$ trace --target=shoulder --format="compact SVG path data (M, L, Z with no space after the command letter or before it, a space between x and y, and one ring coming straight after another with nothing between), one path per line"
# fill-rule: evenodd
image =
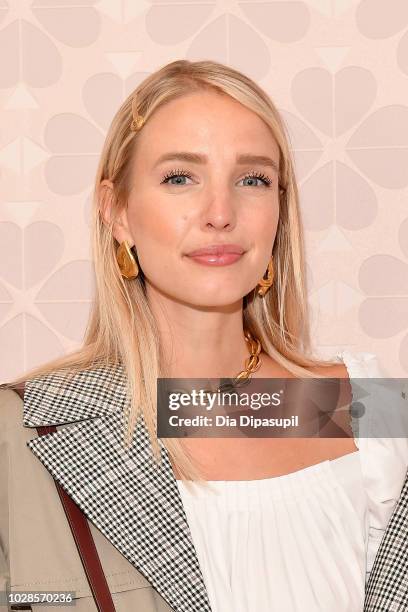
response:
M327 366L314 366L310 368L310 371L319 375L323 375L329 378L349 378L349 373L347 368L344 363L335 363Z

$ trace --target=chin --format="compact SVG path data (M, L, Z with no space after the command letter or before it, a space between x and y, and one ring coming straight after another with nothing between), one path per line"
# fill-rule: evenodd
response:
M195 306L219 308L226 307L241 301L243 297L240 293L234 292L232 293L216 291L212 292L206 292L203 290L198 290L192 295L186 296L182 300Z

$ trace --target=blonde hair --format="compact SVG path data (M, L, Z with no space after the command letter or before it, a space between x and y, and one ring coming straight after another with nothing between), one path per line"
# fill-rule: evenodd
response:
M125 444L130 445L138 415L142 413L149 433L155 458L160 461L161 457L156 435L156 383L162 372L158 329L146 297L143 274L130 281L122 278L116 259L117 242L111 232L116 216L126 204L130 189L131 163L138 140L138 130L132 129L135 110L144 118L143 127L158 108L173 100L197 91L207 90L229 96L260 116L272 132L280 151L280 216L273 250L275 273L274 283L264 298L254 298L254 291L243 299L243 324L260 342L264 351L296 377L319 376L306 368L318 366L329 366L333 363L313 357L310 352L309 315L305 279L304 241L299 206L299 197L285 125L271 99L255 82L235 69L213 61L197 61L177 60L164 66L146 78L125 101L114 116L106 137L95 179L93 203L92 250L95 268L95 297L82 346L71 353L33 369L7 385L12 387L32 378L45 376L59 369L69 377L82 370L92 369L97 365L122 366L126 375L128 399ZM166 439L164 443L182 478L201 481L201 476L178 439ZM108 190L101 191L100 184L105 178L114 182L113 213L108 226L100 213Z

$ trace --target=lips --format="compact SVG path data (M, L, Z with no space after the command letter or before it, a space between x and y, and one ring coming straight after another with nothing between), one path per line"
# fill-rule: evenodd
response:
M244 249L240 245L234 244L223 244L219 245L210 245L187 253L187 255L191 257L200 256L210 255L221 256L225 254L240 254L244 253Z

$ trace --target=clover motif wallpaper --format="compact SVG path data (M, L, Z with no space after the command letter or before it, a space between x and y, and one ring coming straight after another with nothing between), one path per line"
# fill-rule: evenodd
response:
M317 0L281 1L111 0L33 0L0 1L0 92L2 107L0 135L0 380L7 380L80 345L93 297L94 284L89 235L91 196L97 163L108 125L121 102L147 75L174 59L211 59L231 65L252 77L270 94L286 124L295 161L306 240L309 294L315 350L326 358L343 348L376 352L392 376L408 376L408 3L404 0Z

